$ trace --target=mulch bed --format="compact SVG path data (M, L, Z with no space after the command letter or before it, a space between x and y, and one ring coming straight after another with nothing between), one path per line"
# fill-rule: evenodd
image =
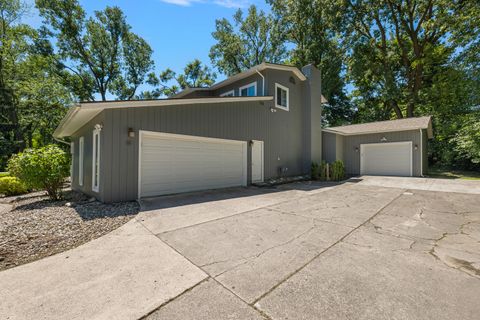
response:
M58 201L49 200L44 192L37 192L17 197L6 197L0 198L0 203L11 205L13 210L2 211L0 204L0 271L40 259L75 247L106 234L124 224L138 213L139 207L136 202L127 202L111 204L104 204L93 200L78 192L67 190L64 194L64 200Z

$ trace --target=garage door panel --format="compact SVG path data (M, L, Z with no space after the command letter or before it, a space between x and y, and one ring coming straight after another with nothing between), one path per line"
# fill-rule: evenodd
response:
M216 139L158 133L152 134L143 134L140 154L140 197L159 195L191 191L246 185L246 142Z
M412 142L395 142L393 143L369 144L361 144L361 174L370 175L381 175L404 176L412 176Z

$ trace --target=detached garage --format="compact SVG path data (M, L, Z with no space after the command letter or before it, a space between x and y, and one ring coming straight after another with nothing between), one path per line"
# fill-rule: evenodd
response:
M395 120L327 128L323 130L323 159L330 163L336 160L342 160L345 165L346 173L350 175L373 175L396 176L422 176L426 173L428 164L427 153L427 140L433 137L431 117L420 117Z

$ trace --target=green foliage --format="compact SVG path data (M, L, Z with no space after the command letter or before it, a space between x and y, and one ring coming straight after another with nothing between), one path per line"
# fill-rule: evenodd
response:
M316 180L320 179L319 178L319 167L318 163L314 162L312 162L311 167L311 179Z
M289 53L289 62L300 68L308 64L313 64L322 71L322 94L329 103L324 105L323 118L325 125L332 126L342 125L351 121L353 116L353 107L348 98L345 89L346 83L345 74L346 52L350 49L341 43L343 27L345 23L343 1L339 0L268 0L275 15L275 23L282 26L282 30L285 34L286 40L295 45Z
M339 160L335 160L330 166L330 170L331 172L330 176L331 180L335 181L339 181L344 179L345 177L345 169L343 161Z
M228 20L224 18L216 21L216 30L211 34L217 43L210 48L210 56L212 63L223 73L230 76L248 69L263 62L278 63L282 62L286 57L285 37L281 25L276 22L274 18L270 15L265 14L261 9L260 11L253 5L248 8L248 14L245 18L241 9L238 10L233 17L233 24Z
M168 68L160 73L159 78L153 73L149 74L149 78L147 81L151 86L160 87L152 92L144 92L143 94L153 98L157 98L161 96L172 96L176 94L181 90L188 88L208 87L212 85L216 78L216 74L207 66L203 65L201 61L196 59L187 64L184 69L182 74L178 75L172 70Z
M28 192L27 188L26 187L19 179L15 177L11 177L7 176L8 177L0 177L0 194L2 194L6 196L12 196L24 194Z
M27 149L23 152L12 156L8 163L8 171L14 176L18 178L25 183L27 187L34 189L39 189L46 190L51 199L58 200L61 196L61 188L65 179L69 175L70 165L70 161L67 153L55 145L49 145L39 149Z
M50 27L46 33L54 37L58 51L55 55L66 71L61 74L65 80L79 96L80 100L95 100L95 94L99 94L102 100L106 100L108 92L115 94L121 99L130 99L134 97L137 89L146 79L146 75L153 67L152 50L145 40L130 31L131 28L120 8L107 6L104 10L94 12L92 17L87 18L84 10L77 0L37 0L36 4L41 16L45 19L45 24Z
M0 178L5 177L6 177L10 176L9 172L0 172Z
M471 163L476 165L476 167L480 169L480 114L475 114L468 118L463 124L457 132L455 136L450 141L455 145L454 149L458 154L461 158L466 159L471 161Z
M326 180L327 176L327 162L324 160L322 160L319 166L319 178L322 180Z

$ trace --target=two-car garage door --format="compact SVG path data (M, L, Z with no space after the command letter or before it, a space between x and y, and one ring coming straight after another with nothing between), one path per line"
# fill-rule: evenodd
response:
M139 198L144 197L200 190L247 185L247 142L241 141L209 138L193 136L141 131L140 135L139 166Z
M412 141L406 142L377 143L367 144L360 144L360 173L363 175L380 175L403 176L412 176L413 172L412 145Z

